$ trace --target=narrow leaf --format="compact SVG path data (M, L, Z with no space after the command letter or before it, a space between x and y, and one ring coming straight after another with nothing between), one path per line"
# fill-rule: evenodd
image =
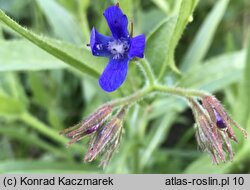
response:
M82 43L85 41L83 35L79 26L76 22L75 18L63 7L60 5L54 0L36 0L39 6L44 13L55 34L62 39L71 42L78 44Z
M147 43L145 55L147 59L150 63L155 73L159 72L166 57L166 54L168 54L170 41L171 41L171 36L173 32L177 19L176 15L171 17L164 20L148 35L147 39Z
M1 93L0 96L0 115L8 116L17 117L25 111L25 108L23 104L17 100L10 97Z
M18 126L4 126L6 127L2 126L0 128L0 134L11 139L14 139L19 141L23 144L34 147L35 146L48 151L62 158L66 158L68 155L63 151L51 145L47 142L43 140L41 140L38 136L33 133L30 133L28 129L27 131L27 128L20 127L20 125Z
M153 3L156 3L154 4L160 8L158 9L160 9L167 15L168 14L170 10L169 3L165 0L152 0Z
M245 51L242 51L225 54L215 57L206 61L202 64L192 68L186 73L180 81L179 85L183 87L193 88L205 90L212 92L219 90L226 87L228 85L238 81L241 77L244 65L245 59ZM217 72L222 71L224 72Z
M99 73L88 65L77 59L71 55L70 56L69 52L63 51L60 45L63 45L59 43L55 44L42 37L35 34L19 25L13 20L7 16L4 12L0 10L0 20L2 21L11 28L39 47L43 49L56 57L62 60L66 63L78 70L82 72L90 75L97 78L99 77ZM90 51L85 51L86 54L91 55Z
M166 135L167 137L171 128L171 125L176 118L176 113L172 112L172 113L164 117L163 118L159 126L156 127L158 128L152 129L152 134L147 142L146 150L143 153L141 157L140 166L140 167L144 168L150 160L151 157L154 152L160 145L165 138L166 140Z
M171 40L168 46L169 50L168 49L167 55L162 65L158 79L161 80L164 76L164 75L168 65L169 66L176 72L179 73L179 71L176 66L175 64L174 57L174 53L179 40L180 40L181 36L185 29L185 28L189 21L190 17L192 17L193 12L198 2L198 0L183 0L181 4L180 9L178 13L178 18L173 32L171 38Z
M9 40L7 41L0 41L0 72L13 71L22 71L33 70L54 69L65 68L66 66L63 62L57 59L51 55L45 52L31 43L25 40Z
M225 12L229 0L221 0L216 3L216 4L212 10L209 14L199 30L192 43L184 57L181 64L181 70L182 72L186 72L191 66L200 63L206 54L211 44L216 30Z
M124 13L125 14L126 14L129 20L133 20L133 7L134 5L133 0L119 0L119 3L120 6ZM118 1L114 0L114 3L118 2Z
M238 100L237 105L235 108L235 114L238 118L240 124L244 127L248 124L250 116L250 101L249 97L250 93L250 35L249 37L248 44L245 62L243 75L240 86L239 92L239 96Z

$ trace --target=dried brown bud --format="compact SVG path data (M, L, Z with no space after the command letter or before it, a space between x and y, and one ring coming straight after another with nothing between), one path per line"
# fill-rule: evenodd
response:
M223 154L223 146L221 137L218 133L215 125L210 119L208 115L204 109L195 100L190 98L189 101L194 114L197 125L196 133L196 137L198 144L203 151L208 151L211 156L213 160L214 163L218 163L217 158L219 156L220 160L225 161L225 158Z
M98 128L102 126L109 115L112 111L112 106L110 105L105 105L98 109L88 117L78 124L72 127L66 129L59 134L66 134L66 136L72 138L72 140L67 144L69 145L76 142L80 140L87 135L94 133Z
M88 151L84 159L85 161L89 161L90 162L94 160L99 153L105 149L106 149L105 155L103 161L100 165L106 166L112 154L117 147L119 143L119 140L122 128L122 123L125 113L126 108L122 108L116 116L109 122L101 128L98 129L97 132L93 138L91 139Z
M102 159L100 164L98 165L101 167L106 168L107 164L108 166L109 161L111 158L114 152L118 147L120 143L122 131L122 128L119 132L118 136L115 140L114 143L110 144L110 145L105 152Z
M232 128L232 126L234 126L238 128L243 134L246 139L248 135L246 131L238 124L232 119L218 100L213 96L207 96L202 99L202 103L204 107L207 111L210 117L219 129L224 129L226 132L229 138L237 142L237 140Z
M188 99L195 116L196 124L197 122L196 133L196 138L199 146L203 151L207 151L210 155L214 163L218 164L220 160L224 162L226 161L225 154L229 156L230 160L233 160L234 155L230 140L237 142L236 136L233 131L232 126L236 126L244 135L246 139L248 133L242 128L231 118L217 99L213 96L205 96L202 100L202 106L194 99L190 98Z

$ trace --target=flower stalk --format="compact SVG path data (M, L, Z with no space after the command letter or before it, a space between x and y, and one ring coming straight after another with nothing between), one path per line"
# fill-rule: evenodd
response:
M114 100L108 103L114 107L124 105L132 104L145 97L151 94L152 93L163 93L171 95L173 95L186 98L191 97L195 97L202 98L210 94L208 93L203 91L188 89L177 87L170 87L158 84L153 84L155 85L151 85L147 86L131 95L126 97Z
M138 64L141 68L146 79L149 83L150 86L154 86L156 82L156 80L152 69L150 65L146 59L140 59L142 60L138 61Z

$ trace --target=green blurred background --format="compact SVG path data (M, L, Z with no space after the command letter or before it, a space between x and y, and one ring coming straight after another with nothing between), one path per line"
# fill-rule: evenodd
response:
M69 140L57 134L63 129L77 123L106 101L131 94L143 86L143 77L134 63L130 65L128 78L120 90L111 94L104 93L98 85L98 80L69 67L60 60L42 50L10 29L4 24L0 22L0 173L36 173L41 172L60 173L64 172L77 173L250 173L250 142L242 138L240 133L236 130L240 143L234 146L236 156L234 161L229 163L223 163L219 166L213 165L208 155L198 150L193 128L194 122L191 111L183 100L171 96L159 95L155 97L149 97L132 107L127 115L121 144L118 151L113 156L108 167L104 170L98 167L98 160L91 163L83 163L82 159L87 147L88 137L67 149L63 146ZM163 81L167 85L177 85L182 87L206 90L216 95L222 102L232 116L245 128L250 132L250 64L250 53L247 54L250 20L250 1L246 0L200 0L193 15L189 17L190 22L184 32L175 52L176 65L182 71L181 75L177 74L169 69ZM94 25L100 33L109 35L109 30L102 14L106 7L116 2L109 0L0 0L0 8L8 15L21 25L55 43L69 54L79 58L84 57L100 71L104 68L107 59L86 57L83 51L89 41L89 32ZM158 66L153 64L159 58L157 47L164 48L168 43L168 25L160 25L167 19L172 19L178 12L181 1L169 0L120 0L120 6L127 15L129 19L134 21L134 35L142 33L153 36L155 43L147 42L147 53L156 74L159 70Z

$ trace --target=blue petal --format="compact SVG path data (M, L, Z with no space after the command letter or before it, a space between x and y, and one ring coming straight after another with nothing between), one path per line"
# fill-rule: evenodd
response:
M105 10L104 15L111 31L113 36L116 39L122 38L127 38L129 37L128 28L127 30L128 24L128 20L126 15L124 15L120 8L116 6L111 6Z
M108 91L106 92L111 92L115 90L121 86L125 79L127 74L128 66L129 59L110 59L110 61L104 70L99 80L99 83L103 90Z
M90 46L92 51L92 54L96 56L100 56L109 57L111 54L109 50L107 49L108 45L108 42L112 40L112 38L107 36L105 36L97 32L95 28L93 28L91 32L90 42Z
M128 54L130 59L131 59L136 56L137 57L142 58L144 57L145 43L145 35L143 34L138 36L137 36L131 39L131 43L130 47L129 54Z

